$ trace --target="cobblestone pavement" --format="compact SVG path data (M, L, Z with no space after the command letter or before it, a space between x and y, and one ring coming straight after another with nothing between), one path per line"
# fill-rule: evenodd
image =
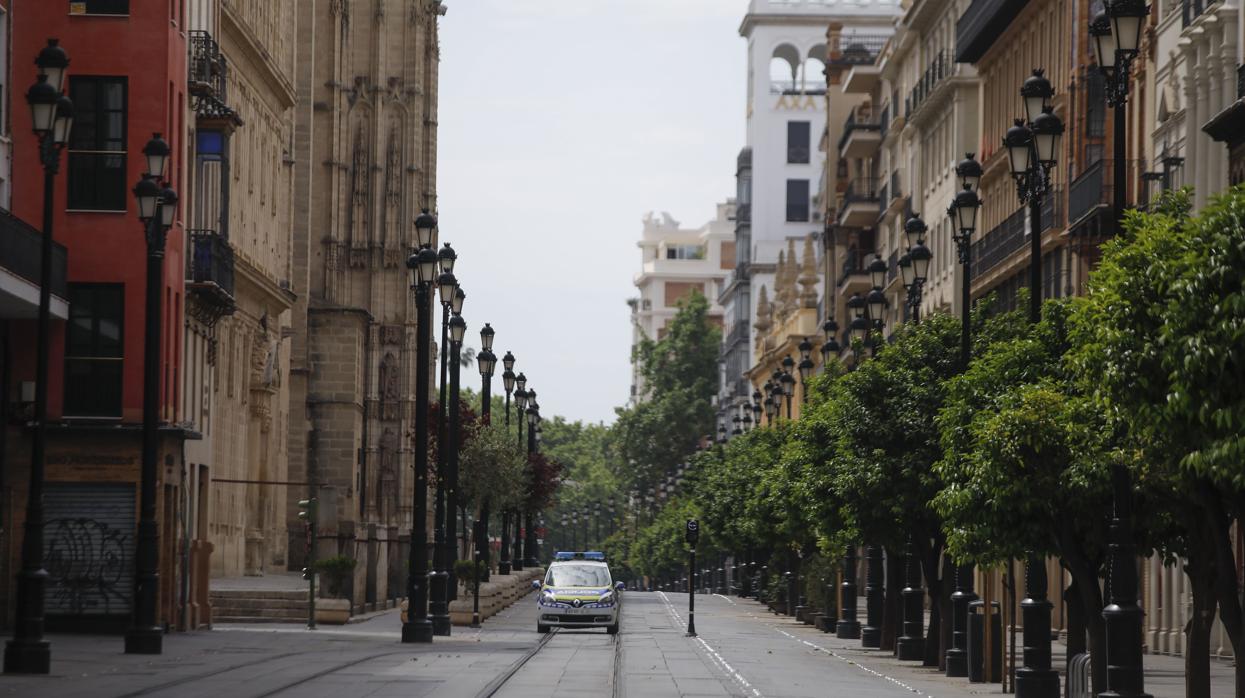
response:
M418 646L400 644L397 611L385 612L359 623L310 631L297 625L220 625L213 631L166 635L164 655L153 657L124 655L121 637L53 635L53 675L45 677L0 676L0 697L17 696L104 698L146 696L253 698L278 695L311 698L393 697L572 698L603 696L633 698L736 696L747 698L966 696L999 693L999 686L972 685L881 652L860 649L858 641L841 640L784 617L775 616L755 602L713 595L696 597L696 638L686 637L686 595L632 592L627 594L619 636L609 636L601 630L559 631L543 636L535 632L535 606L526 598L488 621L483 629L454 628L454 636ZM1174 698L1183 694L1180 658L1146 656L1147 688L1157 698ZM1218 661L1213 667L1216 698L1231 696L1231 667Z

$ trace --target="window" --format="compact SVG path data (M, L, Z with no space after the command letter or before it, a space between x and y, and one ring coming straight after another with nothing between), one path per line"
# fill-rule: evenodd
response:
M806 164L810 162L810 123L805 121L792 121L787 124L788 128L787 135L787 163L792 164Z
M121 284L71 284L69 290L70 312L66 329L64 414L70 417L121 417L123 346L123 313L124 289Z
M82 14L129 15L129 0L70 0L69 5L69 14Z
M703 246L697 245L671 245L666 247L666 259L675 260L697 260L704 259L705 255L705 250Z
M809 180L787 180L786 195L786 222L807 222L809 218L810 201L809 190Z
M1089 70L1087 81L1086 136L1091 137L1104 137L1106 133L1105 121L1107 106L1107 87L1105 79L1099 70Z
M84 77L70 76L70 96L74 103L75 119L69 146L68 167L68 208L78 210L125 211L127 195L126 168L127 86L125 77Z

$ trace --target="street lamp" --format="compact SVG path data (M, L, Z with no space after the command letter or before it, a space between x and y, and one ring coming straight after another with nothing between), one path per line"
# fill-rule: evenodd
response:
M957 247L957 256L962 268L961 279L961 369L966 371L971 359L971 241L976 225L976 212L981 203L976 193L968 184L958 193L947 210L954 227L953 239ZM945 653L946 675L950 677L964 677L969 675L967 655L968 621L969 604L978 598L973 589L973 569L971 565L958 565L955 574L955 590L952 595L952 630L951 645Z
M1134 698L1145 697L1141 642L1143 613L1137 601L1137 579L1133 561L1135 557L1130 517L1131 479L1127 468L1121 464L1112 465L1113 509L1109 532L1110 599L1103 613L1107 630L1106 662L1115 669L1107 674L1107 693ZM1113 0L1092 22L1090 29L1098 63L1107 80L1107 99L1113 110L1113 206L1117 230L1122 230L1126 201L1126 110L1129 89L1131 64L1139 52L1141 34L1150 10L1143 0Z
M44 638L44 602L47 573L44 569L43 533L44 521L44 487L46 460L47 391L50 353L50 310L53 246L53 225L55 177L59 170L60 154L67 142L72 128L73 103L61 93L69 58L56 39L48 39L47 45L36 57L37 79L26 95L32 118L32 129L38 138L41 163L44 171L42 230L40 252L39 302L37 318L35 388L30 470L21 554L21 568L16 577L16 615L13 638L5 644L4 673L48 674L50 670L50 645Z
M142 151L149 169L134 188L139 218L143 226L147 253L145 313L142 447L140 489L140 512L135 559L134 600L132 623L125 635L125 653L161 654L163 630L158 623L159 555L159 532L156 519L159 448L158 428L160 405L162 310L164 291L164 263L167 234L176 216L177 194L169 187L160 185L168 161L169 147L160 134L155 132Z
M965 159L958 163L955 171L961 188L966 188L976 193L979 188L981 178L983 174L983 169L979 161L975 160L975 153L966 153Z
M828 318L822 326L826 339L821 348L823 363L823 370L827 370L831 359L839 355L841 348L837 340L837 336L839 328L838 324L833 318Z
M792 399L794 395L795 381L793 374L795 363L794 359L789 355L781 361L783 369L780 378L780 383L782 394L786 398L787 418L788 420L792 419Z
M416 374L414 457L415 483L412 508L412 527L410 539L407 590L408 605L407 618L402 627L402 643L432 642L432 625L427 616L429 598L427 578L428 568L427 547L428 400L429 378L427 370L419 370ZM416 220L417 234L422 245L420 251L408 258L407 265L414 275L415 302L417 310L416 347L416 365L426 367L432 342L431 321L431 289L436 277L437 255L431 247L436 221L425 209Z

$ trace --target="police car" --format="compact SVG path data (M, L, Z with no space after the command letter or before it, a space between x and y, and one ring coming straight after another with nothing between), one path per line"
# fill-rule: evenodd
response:
M591 628L604 627L610 635L619 631L620 607L624 582L613 583L604 553L588 551L584 552L558 552L549 566L544 580L533 580L532 585L538 592L537 599L538 609L537 632L548 633L551 627L574 628Z

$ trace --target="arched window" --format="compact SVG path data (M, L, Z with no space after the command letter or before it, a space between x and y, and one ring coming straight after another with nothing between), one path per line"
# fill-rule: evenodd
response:
M776 94L795 92L799 90L799 73L802 62L799 51L793 46L789 44L782 44L775 48L770 61L770 75L771 93Z

